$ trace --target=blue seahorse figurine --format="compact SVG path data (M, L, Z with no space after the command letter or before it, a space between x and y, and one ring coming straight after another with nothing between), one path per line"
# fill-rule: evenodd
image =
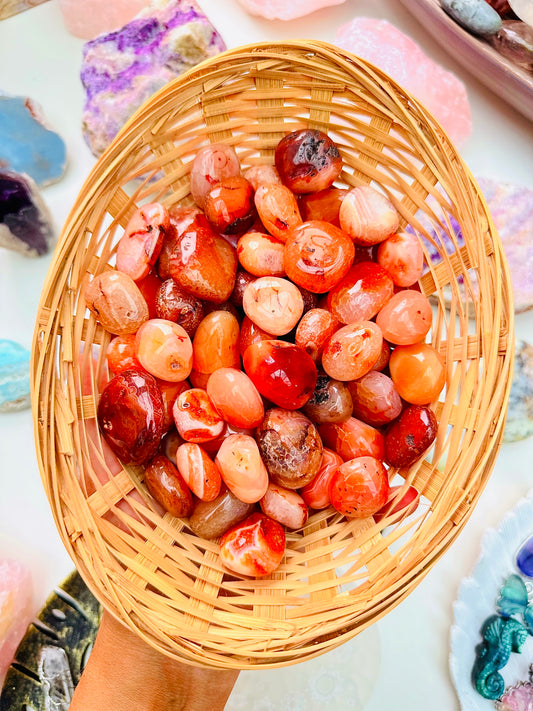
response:
M526 627L516 619L510 617L506 618L499 615L492 615L485 621L481 630L481 634L484 641L476 647L476 659L472 671L472 681L479 694L487 699L496 700L502 695L505 689L505 682L498 670L503 668L508 662L511 652L521 652L528 635Z

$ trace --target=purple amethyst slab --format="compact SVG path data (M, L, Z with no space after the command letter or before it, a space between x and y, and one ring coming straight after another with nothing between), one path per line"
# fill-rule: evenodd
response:
M11 171L0 169L0 246L19 252L25 256L33 257L42 256L50 250L54 236L50 214L34 182L29 176Z
M205 59L226 49L224 41L194 0L157 0L121 29L98 37L84 45L81 78L86 94L86 100L82 120L82 128L84 137L94 155L99 156L130 117L152 94L168 82Z

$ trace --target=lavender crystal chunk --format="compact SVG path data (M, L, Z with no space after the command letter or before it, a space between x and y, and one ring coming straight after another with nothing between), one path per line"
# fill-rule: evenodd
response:
M82 121L83 134L92 152L97 156L102 153L129 117L155 92L168 82L205 59L227 49L221 37L193 0L158 0L119 30L99 36L84 45L81 79L86 92L86 100Z
M34 182L29 176L11 171L0 171L0 246L17 251L27 256L42 256L50 250L53 238L53 234L50 215L42 199Z
M520 313L533 308L533 273L531 267L533 256L532 226L533 222L533 190L522 186L486 178L476 178L488 206L495 226L499 234L510 269L513 291L515 312ZM449 213L444 214L434 198L428 198L427 203L447 227L446 231L435 223L421 210L417 215L417 220L432 240L422 236L429 257L433 263L438 263L441 259L440 253L444 251L451 255L464 245L464 239L459 224ZM469 270L469 276L473 290L477 290L476 270ZM412 226L408 226L407 231L417 232ZM464 281L459 277L459 284Z

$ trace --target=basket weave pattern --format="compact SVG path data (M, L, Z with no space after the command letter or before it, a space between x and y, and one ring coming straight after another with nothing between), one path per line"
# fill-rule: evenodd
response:
M420 105L377 69L330 46L310 41L244 47L224 53L167 85L139 110L98 162L81 191L64 227L44 289L35 330L32 364L33 399L36 445L42 478L62 540L92 592L116 616L156 648L187 663L223 668L276 667L311 658L338 645L373 623L407 596L454 540L468 518L490 474L502 438L513 358L513 310L509 276L499 240L480 191L439 125ZM286 132L307 126L327 132L340 148L345 165L341 178L345 186L380 184L399 211L402 228L408 223L429 239L418 219L423 212L435 226L453 235L448 220L427 204L428 196L461 225L466 245L450 253L433 237L442 257L421 279L421 289L436 302L431 342L446 359L447 387L433 406L440 424L437 439L428 456L400 474L422 494L422 503L414 516L375 523L372 518L348 521L330 509L313 514L303 530L287 533L287 554L279 569L266 579L239 579L225 573L218 558L218 544L193 536L186 521L159 514L142 481L142 469L128 467L110 473L94 419L98 395L87 394L87 381L95 391L106 366L105 349L110 337L85 309L83 290L88 279L113 265L117 241L137 205L150 201L191 204L188 174L194 154L210 141L233 144L244 167L273 161L275 145Z

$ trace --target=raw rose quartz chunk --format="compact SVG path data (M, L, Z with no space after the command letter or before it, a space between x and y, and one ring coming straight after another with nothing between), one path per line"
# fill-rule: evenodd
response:
M137 14L149 4L149 0L100 0L58 0L65 24L69 32L80 39L91 39L102 33L117 29L129 22Z
M239 0L242 6L251 14L261 16L271 20L289 20L304 16L324 7L341 4L346 0Z
M433 114L453 141L458 145L463 145L471 132L471 116L470 107L464 85L453 73L447 71L428 57L414 41L387 21L361 17L357 17L337 31L335 42L338 46L349 51L379 67L416 98Z
M8 668L12 661L17 648L33 615L33 598L31 578L29 573L21 563L11 560L0 560L0 689Z

